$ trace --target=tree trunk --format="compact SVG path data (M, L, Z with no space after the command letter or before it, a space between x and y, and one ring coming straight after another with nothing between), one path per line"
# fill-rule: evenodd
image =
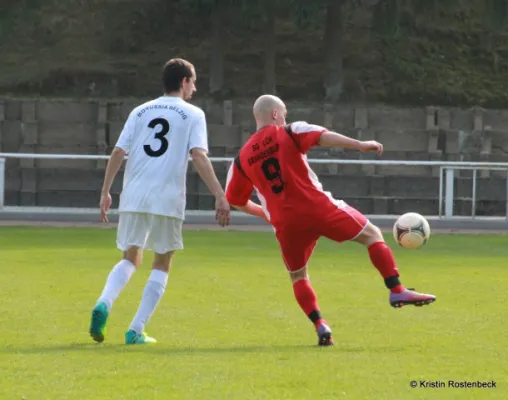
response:
M265 10L267 18L265 42L265 55L264 78L264 92L270 94L276 94L276 27L275 8L272 0L268 0Z
M338 102L342 94L344 78L343 73L342 38L342 0L329 0L327 6L324 39L325 62L324 75L324 85L326 102Z
M212 36L212 41L210 65L209 84L209 91L211 95L219 94L223 91L224 81L223 47L223 32L221 27L222 19L222 0L216 0L212 6L211 16L212 30L211 34Z

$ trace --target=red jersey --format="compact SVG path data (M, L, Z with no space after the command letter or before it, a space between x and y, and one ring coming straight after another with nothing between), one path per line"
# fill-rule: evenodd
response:
M251 136L240 151L228 173L226 188L226 196L231 205L242 206L248 202L254 190L261 203L267 217L275 228L282 228L298 220L311 218L324 209L328 209L332 206L339 208L347 206L344 202L333 199L330 193L324 191L316 175L311 169L307 161L306 153L312 147L318 145L321 134L328 129L303 122L295 122L284 126L278 126L272 125L264 127Z

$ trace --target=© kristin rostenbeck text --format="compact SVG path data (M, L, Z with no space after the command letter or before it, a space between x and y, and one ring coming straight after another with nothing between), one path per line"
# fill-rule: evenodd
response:
M445 381L441 380L435 380L431 381L425 380L420 380L418 381L414 380L409 383L412 388L465 388L463 389L472 388L497 388L497 384L495 380L487 381L465 381L449 380Z

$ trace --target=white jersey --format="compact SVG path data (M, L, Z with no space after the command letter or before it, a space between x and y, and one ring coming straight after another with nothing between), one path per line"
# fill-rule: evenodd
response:
M205 114L201 109L188 103L179 97L163 96L139 106L131 112L119 137L116 146L128 153L119 208L120 212L140 212L184 219L186 202L186 177L189 153L194 148L201 148L208 152L207 130Z

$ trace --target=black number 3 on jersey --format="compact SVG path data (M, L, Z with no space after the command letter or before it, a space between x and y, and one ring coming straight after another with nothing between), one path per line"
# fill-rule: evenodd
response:
M168 141L165 136L169 131L169 125L168 121L162 118L156 118L151 121L148 125L149 128L155 129L156 127L160 127L160 130L155 134L154 138L160 140L160 147L155 150L149 145L144 145L143 147L146 154L151 157L159 157L163 155L167 151L169 146Z

